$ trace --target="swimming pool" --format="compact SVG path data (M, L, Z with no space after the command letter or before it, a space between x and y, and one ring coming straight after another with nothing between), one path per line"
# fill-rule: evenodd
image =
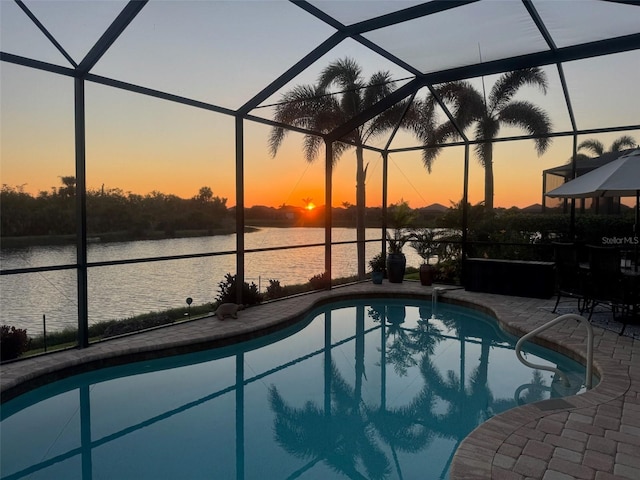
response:
M513 350L516 339L502 332L491 317L471 309L441 303L434 313L430 301L384 299L338 302L314 310L300 324L268 337L226 348L110 368L71 377L27 393L2 405L0 474L2 479L216 479L329 478L410 479L446 478L455 449L471 430L488 418L516 405L581 391L585 368L564 356L531 345L525 352L531 362L556 366L568 375L573 386L567 389L548 372L531 370L517 361Z

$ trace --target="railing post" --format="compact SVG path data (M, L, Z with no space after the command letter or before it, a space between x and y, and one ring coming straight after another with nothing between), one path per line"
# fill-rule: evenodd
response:
M517 341L515 351L517 358L525 365L530 367L553 372L561 376L566 386L568 386L568 379L566 375L557 368L534 364L528 361L522 356L521 352L522 344L539 333L567 319L574 319L584 324L587 329L587 357L585 387L589 390L592 386L593 343L593 328L587 319L579 315L570 313L559 316L526 334Z

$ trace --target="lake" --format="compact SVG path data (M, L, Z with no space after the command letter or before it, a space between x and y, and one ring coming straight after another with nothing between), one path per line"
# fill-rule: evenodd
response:
M227 273L235 274L235 254L219 256L88 268L88 290L89 324L106 320L119 319L141 314L186 306L186 297L192 297L194 306L216 301L219 284ZM0 276L0 323L27 329L30 336L42 333L43 315L46 315L47 332L77 326L77 294L75 270L64 270ZM253 253L245 255L245 281L257 284L263 293L272 278L284 285L306 283L312 277L324 271L324 246ZM235 250L236 239L234 235L111 243L89 243L88 248L88 262L97 262L229 251ZM72 264L76 261L75 245L65 246L40 246L16 249L2 249L0 260L2 270ZM311 244L324 242L324 228L262 228L258 231L245 234L245 249L254 249ZM332 246L332 274L334 278L355 275L357 271L356 244ZM355 228L333 228L332 235L334 242L356 240ZM410 246L404 248L408 266L418 266L422 261ZM380 245L377 241L366 245L367 261L380 251ZM367 229L367 239L380 239L380 229Z

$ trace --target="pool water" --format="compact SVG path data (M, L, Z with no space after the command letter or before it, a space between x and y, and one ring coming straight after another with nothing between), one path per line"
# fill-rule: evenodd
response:
M527 359L535 363L556 366L570 377L572 386L567 389L548 372L533 370L517 362L514 350L515 338L503 333L492 318L478 311L441 303L433 313L430 301L380 299L334 303L315 310L296 326L268 337L226 348L110 368L75 376L30 392L2 405L0 474L2 479L186 479L405 479L446 479L455 448L476 426L491 417L516 405L581 392L585 368L568 358L532 345L525 349Z

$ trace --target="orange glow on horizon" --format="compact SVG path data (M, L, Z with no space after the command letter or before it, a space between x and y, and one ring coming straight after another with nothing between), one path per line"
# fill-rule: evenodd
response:
M93 86L92 107L88 113L87 146L87 188L93 191L118 189L124 194L146 195L155 192L187 199L196 196L202 187L210 187L214 196L227 199L227 208L237 205L235 148L232 122L222 116L174 105L157 104L134 95L102 91L102 87ZM245 132L243 202L246 207L291 205L306 208L305 198L314 199L316 208L327 203L324 156L322 149L312 163L305 161L302 151L302 135L290 133L274 158L268 152L269 127L248 123ZM60 176L75 176L75 162L72 121L56 109L58 121L45 121L45 117L34 114L25 118L36 118L41 122L36 128L20 130L22 123L3 125L2 152L2 183L35 196L61 186ZM439 204L448 207L462 199L464 184L464 147L450 147L442 150L429 173L423 165L419 151L390 153L388 167L388 204L394 204L404 198L412 209ZM542 170L567 163L572 149L572 138L554 138L548 151L539 158L531 141L497 142L494 147L494 205L499 208L523 207L542 202ZM355 151L346 150L333 167L331 185L331 206L356 205L355 170ZM366 181L366 207L382 207L382 158L378 152L365 151L365 163L368 167ZM484 172L472 150L469 161L469 203L476 205L484 200ZM127 101L134 114L130 117L120 114L111 117L99 115L118 99ZM606 145L619 135L615 133L600 137Z
M128 161L123 158L116 161L88 165L87 188L92 191L119 189L125 195L130 193L144 196L155 192L187 199L197 196L200 187L211 187L214 196L227 199L226 207L233 207L237 204L235 173L230 161L224 161L225 168L215 169L203 162L199 164L189 162L192 168L173 167L166 164L157 169L150 168L150 162ZM299 206L310 212L326 204L324 166L320 160L310 165L298 158L279 158L275 159L267 158L263 162L245 166L244 205L248 208L254 206L278 207L282 205ZM443 157L435 162L432 172L428 173L417 160L399 157L389 167L388 203L393 204L404 198L412 208L419 208L438 203L448 207L462 198L463 186L463 165L460 159ZM528 172L520 173L522 165L497 164L495 179L495 205L508 208L512 206L524 207L541 201L541 170L544 165L534 165ZM24 192L36 196L42 191L51 192L52 188L61 186L60 176L74 176L72 162L64 162L40 170L33 161L23 165L9 165L3 161L3 184L16 188L22 186ZM356 204L355 171L353 159L347 154L334 166L331 200L332 207ZM368 207L380 207L382 203L381 166L371 161L366 184L366 203ZM483 201L483 170L476 162L470 165L469 201L473 204ZM304 202L305 197L314 198L313 202Z

